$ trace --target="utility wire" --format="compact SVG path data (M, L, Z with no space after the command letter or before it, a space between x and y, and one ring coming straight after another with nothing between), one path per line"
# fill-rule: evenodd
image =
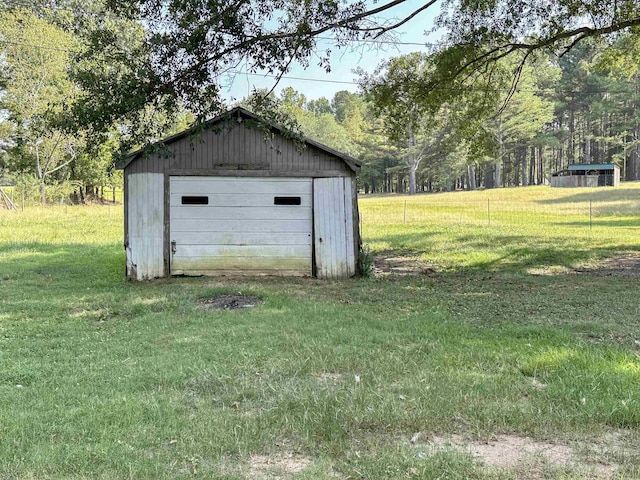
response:
M231 74L246 75L267 78L280 78L284 80L290 80L316 82L352 85L361 85L357 82L349 81L331 80L319 78L287 76L286 75L282 76L270 74L264 74L233 70L229 70L227 73ZM548 89L544 90L540 89L517 89L516 93L549 93L553 92L561 94L570 94L574 95L591 94L626 94L629 92L623 91L597 90L572 91L568 90L560 90ZM462 88L458 89L445 88L440 90L451 92L459 92L463 90ZM508 92L509 88L499 89L497 90Z
M357 82L351 81L324 79L326 78L301 77L284 75L263 74L259 73L234 70L229 70L223 74L243 75L266 78L312 82L349 85L361 85ZM592 90L575 91L567 90L557 90L549 89L545 90L537 89L518 89L516 93L550 93L550 91L560 94L574 95L593 94L626 94L626 91ZM39 45L28 44L3 40L0 39L0 44L6 44L28 48L58 51L69 53L81 53L80 51ZM446 88L441 90L450 91L461 91L461 89L454 89ZM499 89L499 91L508 91L511 89Z
M234 70L230 70L226 73L232 74L245 75L262 77L269 78L281 78L281 79L305 81L318 82L337 84L359 85L357 82L350 81L328 80L318 78L304 77L282 76L270 74L264 74L248 72Z
M359 82L334 80L319 78L289 76L285 75L281 76L277 75L248 72L242 72L235 70L231 70L226 73L269 78L313 82L350 85L359 85ZM58 51L68 53L83 53L75 50L16 42L0 39L0 46L2 44L42 50ZM413 42L387 41L370 40L365 39L356 41L366 43L378 43L399 45L430 46L443 46L446 44L440 43L421 43ZM578 95L585 94L624 94L629 92L621 91L593 90L576 91L562 90L553 90L558 93ZM526 89L518 89L517 92L524 93L548 93L548 90ZM26 6L31 6L33 4L23 3L16 1L8 2L0 0L0 2L7 4L18 4ZM315 37L321 40L336 40L331 37ZM74 10L60 8L59 10L73 11ZM451 89L444 89L450 91L454 91ZM510 89L499 89L507 91ZM459 92L459 89L454 90Z
M47 46L27 44L19 42L16 42L0 39L0 44L10 45L22 47L26 48L30 48L42 50L47 50L64 52L69 53L81 53L80 51Z

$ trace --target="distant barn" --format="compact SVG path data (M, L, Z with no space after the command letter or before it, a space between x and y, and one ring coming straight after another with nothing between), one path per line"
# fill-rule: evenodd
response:
M619 186L620 182L620 168L614 164L575 164L567 166L567 169L559 171L553 174L550 183L551 187L588 187L611 186Z
M354 159L311 140L305 140L302 148L284 135L280 127L267 123L243 108L235 109L207 123L204 129L189 130L164 140L160 153L146 155L141 151L131 154L124 163L126 276L130 279L138 280L175 275L264 275L315 276L321 278L348 278L356 273L359 239L356 175L361 165ZM267 127L267 131L255 127L260 122Z

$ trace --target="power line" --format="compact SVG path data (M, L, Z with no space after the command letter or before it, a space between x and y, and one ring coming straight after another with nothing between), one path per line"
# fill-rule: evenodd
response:
M358 82L349 81L333 80L321 78L301 77L282 75L265 74L249 72L244 72L230 69L227 73L238 75L243 75L279 79L313 82L350 85L359 85ZM28 48L65 52L66 53L83 53L75 50L16 42L0 39L0 44L5 44ZM572 91L568 90L552 90L556 93L580 95L585 94L624 94L629 92L621 91L595 90ZM549 90L527 89L518 89L517 93L549 93ZM460 91L460 89L440 89L448 91ZM510 89L499 89L502 91L510 91ZM439 44L423 44L427 46ZM329 37L317 37L320 38L331 38Z
M258 77L288 80L348 85L361 85L357 82L340 80L334 80L322 78L302 77L283 75L265 74L233 70L229 70L223 74L244 75ZM559 94L571 94L575 95L590 94L624 94L629 93L624 91L596 90L570 91L572 90L557 90L549 89L545 90L533 89L517 89L516 93L548 93L552 91ZM80 51L39 45L35 45L9 41L0 39L0 44L6 44L28 48L66 52L67 53L81 53ZM445 88L439 90L451 91L461 91L461 89L455 89ZM499 91L510 91L510 89L499 89Z
M16 0L6 1L8 0L0 0L0 5L5 5L10 8L13 7L23 7L30 10L34 9L39 10L49 10L53 12L67 12L91 16L105 16L105 14L100 12L92 12L84 11L77 9L39 4L31 2Z
M27 44L23 43L4 40L0 39L0 44L4 44L22 47L43 50L47 50L64 52L69 53L81 53L80 51L74 50L38 45Z
M326 83L341 84L358 85L357 82L348 81L330 80L317 78L303 77L284 76L269 74L264 74L248 72L234 70L230 70L226 73L241 75L246 75L262 77L278 79L297 80L301 81L320 82Z
M290 80L338 84L355 85L360 85L358 82L333 80L319 78L303 77L297 77L284 75L264 74L233 70L229 70L227 73L239 75L245 75L286 80ZM586 90L580 91L560 90L548 89L544 90L540 89L517 89L515 93L550 93L582 95L583 94L625 94L629 92L623 91L597 90ZM442 88L441 91L455 92L459 92L463 90L463 88L458 89L446 88ZM498 89L498 91L509 91L512 89L506 88L504 89Z

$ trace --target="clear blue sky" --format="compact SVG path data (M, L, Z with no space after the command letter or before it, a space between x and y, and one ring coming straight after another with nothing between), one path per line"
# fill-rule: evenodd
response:
M417 43L422 45L407 45L385 44L376 46L371 43L355 43L340 50L329 40L319 40L317 49L318 55L323 55L326 49L331 48L331 73L326 73L324 69L317 66L318 57L311 58L309 67L305 69L299 65L293 65L285 77L280 81L275 89L277 95L286 87L291 87L302 93L309 99L324 97L331 99L336 92L342 90L357 91L358 87L353 83L357 76L351 71L359 67L370 73L385 59L416 51L427 51L425 43L437 41L438 35L431 34L427 37L426 31L433 29L433 22L440 10L440 5L436 4L431 7L394 31L395 41L406 43ZM237 70L243 72L224 78L222 93L225 98L239 100L248 95L253 88L272 88L275 82L275 78L252 74L247 74L244 66ZM424 4L424 0L410 0L386 12L377 21L402 19ZM384 3L379 1L374 4L370 2L376 8Z

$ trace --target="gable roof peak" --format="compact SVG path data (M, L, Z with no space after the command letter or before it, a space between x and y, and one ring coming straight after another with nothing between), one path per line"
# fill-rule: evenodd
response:
M122 163L116 168L123 169L136 160L148 152L148 148L154 146L167 146L181 139L185 138L202 130L211 128L234 116L237 116L237 122L242 123L245 118L254 120L265 124L282 135L288 132L285 128L261 117L241 106L236 106L211 119L198 124L195 124L183 131L168 137L132 152L124 158ZM361 166L360 161L348 155L333 149L319 142L303 137L302 142L307 146L311 146L343 160L352 171L356 173L360 170Z

